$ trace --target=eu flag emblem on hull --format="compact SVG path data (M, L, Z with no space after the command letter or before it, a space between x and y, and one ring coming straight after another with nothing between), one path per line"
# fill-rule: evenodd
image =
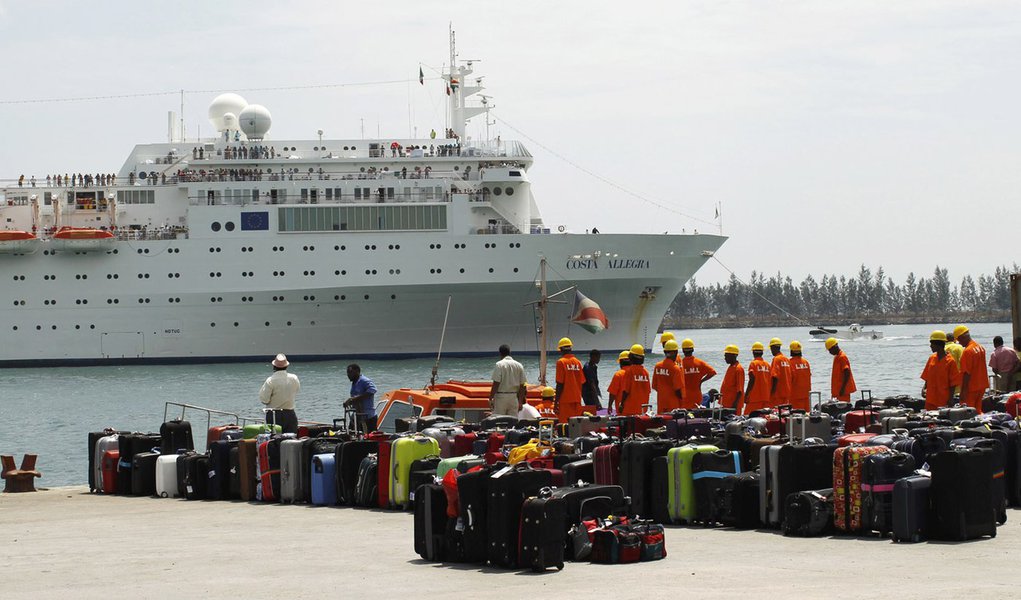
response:
M242 231L263 230L268 230L269 226L269 212L243 212L241 215L240 223Z

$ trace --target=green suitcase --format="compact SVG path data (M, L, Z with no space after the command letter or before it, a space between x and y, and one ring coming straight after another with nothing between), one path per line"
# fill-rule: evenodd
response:
M242 432L243 434L243 439L255 439L259 434L266 433L281 433L282 429L280 425L273 425L271 430L271 426L267 424L246 424L243 428Z
M446 458L441 460L437 468L436 478L442 479L449 471L457 469L460 463L465 460L477 460L482 457L470 454L461 456Z
M688 522L696 517L696 506L692 467L692 459L696 453L709 452L714 452L719 449L713 445L688 445L670 449L667 455L668 493L668 513L672 522Z
M419 435L400 438L393 440L391 454L389 488L389 501L391 507L407 509L410 505L410 471L412 463L416 460L432 456L438 457L440 453L439 444L435 438Z

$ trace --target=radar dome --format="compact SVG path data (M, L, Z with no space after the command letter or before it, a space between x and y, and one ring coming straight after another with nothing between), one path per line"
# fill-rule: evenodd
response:
M269 110L262 105L252 104L245 107L238 116L241 129L249 139L255 140L259 140L263 139L270 128L272 119Z
M238 130L238 118L234 112L228 112L223 115L222 120L224 130L234 131Z
M238 94L230 93L226 93L218 96L210 103L208 110L208 116L214 127L218 131L222 131L225 129L224 118L225 114L231 113L236 116L248 105L247 101Z

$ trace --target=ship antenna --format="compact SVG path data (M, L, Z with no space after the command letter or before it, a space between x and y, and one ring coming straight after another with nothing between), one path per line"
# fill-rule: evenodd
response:
M441 331L441 335L440 342L435 364L434 365L431 372L430 382L428 388L432 388L435 384L439 366L447 325L452 298L452 296L448 296L448 298L444 320L443 327Z

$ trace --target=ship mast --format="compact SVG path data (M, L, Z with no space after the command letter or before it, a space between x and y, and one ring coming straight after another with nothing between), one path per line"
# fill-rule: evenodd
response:
M554 300L556 297L575 290L577 286L570 286L551 295L548 295L547 279L546 275L547 269L547 260L543 255L540 259L540 279L539 283L540 293L539 300L529 303L539 309L540 317L539 331L540 335L539 362L539 383L543 386L547 386L547 367L548 329L547 325L548 317L548 305L552 303L567 304L562 300Z

